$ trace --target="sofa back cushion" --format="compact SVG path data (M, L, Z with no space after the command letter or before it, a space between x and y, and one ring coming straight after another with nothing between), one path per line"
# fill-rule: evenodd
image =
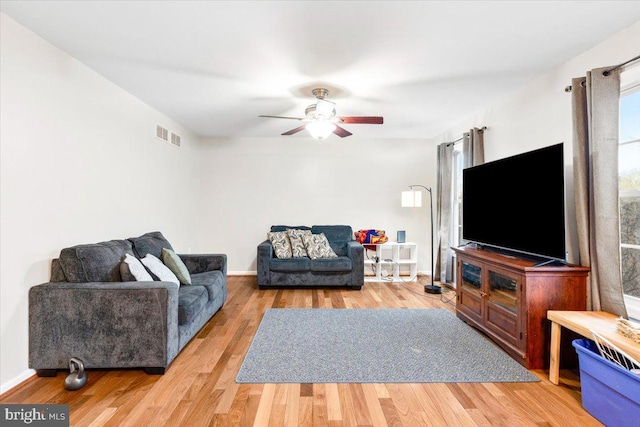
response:
M127 253L133 255L132 245L129 241L123 240L113 240L94 244L79 245L61 250L59 258L59 263L65 276L67 281L75 283L90 282L110 282L121 281L120 268L120 263Z
M67 280L62 269L60 261L58 258L52 260L51 269L51 275L50 282L66 282Z
M139 259L144 258L147 254L151 254L157 258L162 259L162 248L173 250L172 246L162 234L161 232L150 232L138 237L128 239L131 243L135 252Z
M288 229L296 229L307 230L311 230L311 228L307 226L296 226L276 225L272 225L270 231L273 232L278 232L285 231Z
M352 228L347 225L315 225L311 227L312 234L317 234L324 233L331 247L338 256L347 256L347 242L352 241Z

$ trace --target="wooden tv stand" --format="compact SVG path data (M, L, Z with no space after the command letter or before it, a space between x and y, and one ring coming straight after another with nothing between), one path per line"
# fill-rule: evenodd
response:
M537 262L470 247L453 248L457 256L456 269L456 311L458 317L486 334L515 359L528 369L543 369L549 366L549 349L551 325L546 316L548 310L567 310L578 311L586 309L586 281L590 268L578 266L546 266L533 267Z

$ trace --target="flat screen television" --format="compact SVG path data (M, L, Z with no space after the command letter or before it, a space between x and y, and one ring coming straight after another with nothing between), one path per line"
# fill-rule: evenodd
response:
M564 174L563 143L475 166L463 170L462 235L464 240L483 246L551 260L566 261Z

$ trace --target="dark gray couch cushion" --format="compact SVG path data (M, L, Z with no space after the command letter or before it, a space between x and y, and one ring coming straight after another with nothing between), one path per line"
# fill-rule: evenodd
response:
M54 259L52 260L51 269L51 277L50 281L53 282L63 282L67 281L61 266L60 261L59 259Z
M353 236L352 228L350 226L342 225L315 225L311 228L312 234L317 234L324 233L332 248L338 256L347 256L347 242L353 240L352 236Z
M144 258L149 253L162 260L162 249L165 248L173 250L171 245L161 232L150 232L138 237L127 239L132 243L134 251L140 259Z
M60 254L59 261L67 281L74 283L89 282L114 282L121 281L120 270L120 264L126 253L133 255L132 245L129 241L123 240L112 240L93 244L80 245L63 249Z
M131 272L128 264L123 261L122 261L119 268L120 270L121 281L125 282L129 282L136 281L136 279Z
M305 257L306 258L294 258L282 259L272 258L269 262L269 269L272 271L291 272L310 271L310 259Z
M213 301L222 292L225 285L225 278L221 270L215 270L191 275L192 286L203 286L207 291L209 300Z
M310 261L310 270L316 272L350 272L352 269L352 262L350 258L346 257L339 257L337 258L323 258L315 259Z
M307 226L296 226L276 225L272 225L270 231L273 232L285 231L288 229L296 229L307 230L311 230L311 228Z
M186 285L180 287L178 301L178 324L181 325L190 322L202 311L208 300L208 293L205 287L202 286Z

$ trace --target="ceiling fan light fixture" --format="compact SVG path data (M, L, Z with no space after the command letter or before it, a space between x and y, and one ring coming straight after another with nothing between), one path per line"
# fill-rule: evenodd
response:
M281 134L286 136L295 134L305 129L307 129L312 137L319 140L329 137L332 133L343 139L353 134L339 125L344 124L383 124L383 117L377 116L337 116L334 102L325 99L329 92L326 88L316 88L312 92L316 98L316 102L308 106L305 110L305 117L294 117L267 115L261 115L258 117L263 117L296 120L309 122Z
M328 120L320 119L315 121L308 123L305 128L311 135L314 139L322 140L330 136L332 132L336 129L336 125Z

